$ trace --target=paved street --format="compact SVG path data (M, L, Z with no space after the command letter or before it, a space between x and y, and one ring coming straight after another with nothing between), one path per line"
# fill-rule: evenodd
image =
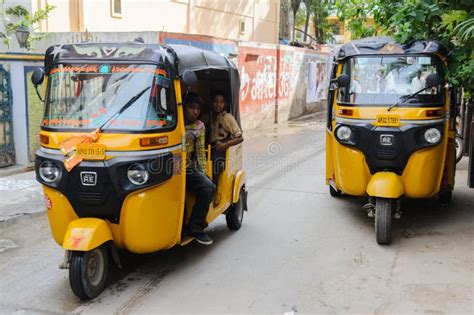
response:
M245 154L249 194L249 212L245 213L243 227L237 232L228 231L223 216L210 226L210 235L214 240L214 246L204 247L196 244L150 255L125 257L126 265L122 270L112 269L106 289L95 301L81 303L70 290L67 270L57 269L63 253L52 239L44 212L0 223L0 313L115 313L119 314L152 313L282 313L290 312L313 313L423 313L427 314L460 313L472 314L474 309L474 191L466 187L466 159L460 163L452 205L444 208L435 200L402 201L403 217L395 222L392 245L388 247L376 245L372 218L368 218L362 207L364 200L345 196L336 199L331 197L324 183L324 123L313 118L289 123L283 127L267 130L246 138ZM0 178L0 209L11 209L7 217L14 217L16 212L25 213L42 206L43 201L31 172L16 177L20 182Z

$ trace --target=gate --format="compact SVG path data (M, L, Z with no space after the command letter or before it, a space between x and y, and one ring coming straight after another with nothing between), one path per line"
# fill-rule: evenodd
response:
M12 118L11 108L12 102L12 93L10 83L10 75L8 71L6 71L4 67L0 64L0 167L3 167L13 165L15 162L15 156L13 139Z

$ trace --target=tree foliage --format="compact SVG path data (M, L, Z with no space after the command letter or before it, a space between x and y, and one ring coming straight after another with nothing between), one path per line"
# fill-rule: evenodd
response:
M9 47L13 36L15 36L15 32L20 26L27 27L30 31L37 31L39 23L47 18L49 14L55 7L47 4L44 9L40 9L32 14L23 6L19 5L5 8L4 0L0 0L0 19L4 25L4 31L0 33L0 38L2 38L4 44ZM34 41L38 41L44 38L45 34L40 34L40 35L32 33L28 38L26 45L27 50L31 48Z
M401 1L391 0L336 0L336 7L339 17L346 22L346 26L350 29L352 38L359 38L374 35L389 35L395 38L399 43L407 43L414 40L427 39L439 40L451 49L448 78L451 83L464 88L468 96L474 95L474 18L470 16L474 9L474 1L468 0L452 0L448 1L434 0L405 0ZM373 24L369 24L373 18Z

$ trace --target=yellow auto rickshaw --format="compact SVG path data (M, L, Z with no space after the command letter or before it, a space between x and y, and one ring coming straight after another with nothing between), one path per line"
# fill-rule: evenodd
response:
M391 240L392 217L398 218L401 214L400 198L427 198L437 196L444 204L450 201L454 184L455 168L455 108L452 101L454 94L443 82L446 72L448 51L441 43L434 41L416 41L406 45L399 44L387 37L374 37L351 42L342 46L334 58L329 89L326 136L326 180L331 196L338 196L342 193L357 196L368 196L369 202L365 207L370 217L375 217L375 227L376 239L379 244L389 244Z
M35 70L31 79L36 86L45 82L45 112L39 135L41 146L36 155L35 169L38 181L43 185L48 217L54 240L67 251L60 267L69 269L69 277L72 290L81 299L95 298L104 288L109 260L120 266L119 249L139 254L154 252L189 243L193 240L183 232L191 213L194 195L186 192L185 169L186 153L182 98L188 91L198 92L207 103L202 114L202 119L210 131L212 116L210 95L217 90L226 92L228 99L228 112L232 113L239 124L239 75L236 66L227 58L215 53L181 45L156 45L133 42L129 43L92 43L51 46L45 53L45 68ZM208 224L224 213L230 230L238 230L242 224L243 212L247 210L245 182L241 144L227 149L224 172L220 173L218 191L221 196L219 204L211 206L206 220ZM208 145L208 176L212 178L210 150Z

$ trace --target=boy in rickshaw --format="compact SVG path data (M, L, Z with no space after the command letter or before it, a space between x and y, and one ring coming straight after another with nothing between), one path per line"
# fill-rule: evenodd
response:
M211 142L213 150L212 149L213 172L213 181L217 189L219 175L224 169L225 165L226 149L232 146L242 143L243 139L242 132L235 119L231 114L226 112L226 102L224 94L221 92L217 92L213 98L213 109L216 115L212 125ZM217 205L220 203L220 195L217 191L214 197L214 204Z
M187 153L186 170L186 181L187 189L195 193L196 199L188 225L188 233L195 238L200 244L209 245L213 243L211 238L203 231L206 225L205 221L215 188L213 183L205 174L207 163L205 152L205 127L203 122L198 120L203 102L199 96L193 93L189 93L185 99L184 108L184 112L186 135L186 149Z

